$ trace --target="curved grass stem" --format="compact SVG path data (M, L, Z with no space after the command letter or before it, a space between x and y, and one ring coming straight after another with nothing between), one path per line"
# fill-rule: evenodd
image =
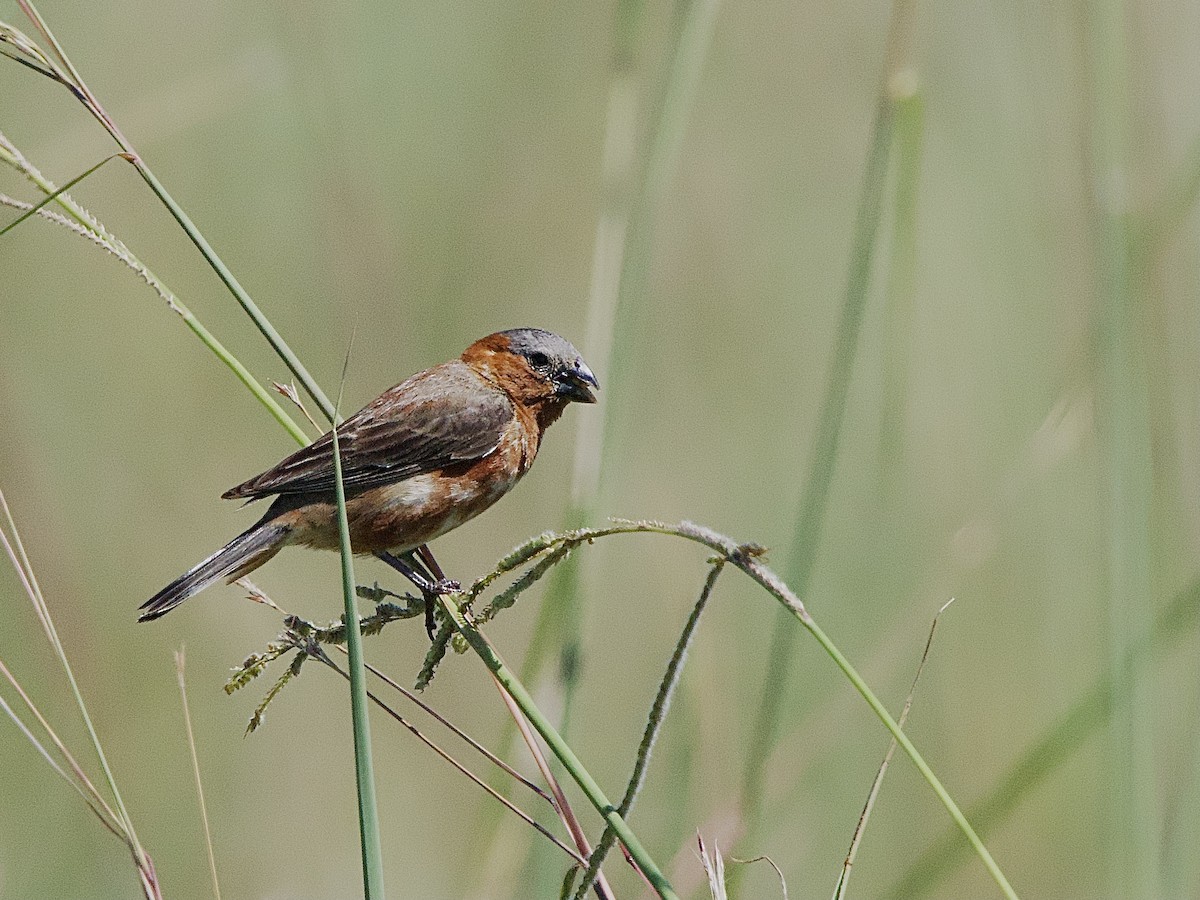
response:
M725 564L724 557L718 557L712 564L698 599L684 627L668 665L651 709L632 773L619 809L622 819L627 817L644 783L651 756L681 676L684 664L701 616L710 599L717 580ZM605 858L615 840L615 835L610 828L606 828L596 848L589 859L588 867L574 896L574 900L583 900L592 882L598 875Z
M665 900L677 900L678 896L666 877L594 779L562 737L536 705L532 697L513 671L504 663L486 637L469 622L454 600L457 595L442 595L440 599L443 607L458 631L484 663L499 684L515 703L602 817L628 851L659 897Z
M673 525L654 521L618 520L603 528L588 528L559 533L547 533L522 545L503 559L494 571L476 583L485 583L563 545L579 545L615 534L652 533L674 536L698 543L722 555L727 563L739 569L771 594L818 642L875 713L934 792L1008 900L1017 900L1018 895L964 814L899 725L839 649L813 619L802 601L775 572L760 561L764 549L754 544L740 544L708 528L688 522ZM617 808L612 807L563 741L536 708L522 685L503 665L483 635L462 614L449 597L442 600L457 629L507 689L512 688L513 697L587 795L632 854L635 849L626 842L627 827Z

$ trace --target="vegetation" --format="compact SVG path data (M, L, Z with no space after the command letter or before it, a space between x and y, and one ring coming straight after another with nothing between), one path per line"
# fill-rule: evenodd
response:
M1190 241L1200 167L1182 107L1152 148L1145 119L1177 73L1134 56L1119 3L1029 29L955 16L929 22L906 0L871 21L829 9L783 28L769 9L723 10L715 0L683 0L667 10L619 0L607 31L581 11L483 10L453 21L386 6L256 12L194 23L192 55L167 45L157 9L85 16L58 36L28 1L1 17L0 195L5 301L0 311L3 545L12 568L0 703L17 728L0 730L0 798L23 813L0 825L0 895L165 896L346 895L360 861L365 895L430 896L628 896L645 884L660 896L890 895L1038 895L1187 896L1198 886L1194 686L1195 588L1197 417ZM488 331L521 323L577 334L604 387L601 410L577 410L574 467L565 446L489 519L446 539L443 563L469 587L442 600L444 624L429 650L420 625L424 605L383 569L368 589L345 552L339 580L326 559L278 558L240 606L229 591L154 629L132 625L142 595L237 527L211 498L285 449L261 408L297 442L310 440L298 413L337 419L320 381L363 398ZM249 740L232 741L243 713L212 688L249 648L226 693L271 670L274 683L251 701ZM126 273L71 240L64 227L125 263L177 317L141 302ZM919 666L930 670L904 701L930 617L952 596L960 599ZM488 760L489 780L426 734L442 724ZM1009 64L947 52L946 33L987 43ZM179 699L169 653L188 637L191 691ZM367 703L452 764L444 767L397 729L368 728ZM313 660L351 682L352 725L340 678L298 678ZM1054 43L1070 33L1085 50L1075 70ZM116 867L106 829L122 842L133 866ZM913 766L880 765L891 739ZM475 654L488 669L443 659L450 648ZM420 727L397 709L399 694L420 706ZM409 669L426 695L418 699L396 682ZM210 805L183 800L193 774ZM89 87L65 50L88 56ZM632 864L601 860L619 843ZM990 76L991 93L955 75ZM355 758L356 791L338 759ZM219 301L212 272L238 305Z

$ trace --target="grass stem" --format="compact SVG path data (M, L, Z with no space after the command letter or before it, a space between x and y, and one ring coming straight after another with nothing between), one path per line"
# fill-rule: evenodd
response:
M1163 896L1158 864L1162 857L1153 714L1159 695L1152 673L1131 663L1130 646L1152 630L1153 593L1151 531L1154 483L1150 417L1151 398L1144 330L1154 291L1147 289L1141 254L1135 259L1131 222L1129 73L1127 40L1128 12L1123 0L1104 0L1086 6L1087 87L1090 113L1089 142L1098 324L1097 385L1097 426L1103 471L1101 490L1106 534L1109 628L1109 664L1114 673L1110 741L1109 790L1111 817L1110 892L1114 898L1151 900Z
M335 427L332 432L334 475L340 545L341 566L350 690L365 900L384 900L382 849L373 766L367 692L357 602L352 550L347 514L338 434ZM336 421L336 409L330 412L331 423Z
M806 478L788 558L787 579L801 597L807 592L818 552L827 505L838 456L842 425L868 296L878 227L881 218L897 102L891 80L907 55L916 0L895 0L890 21L883 73L859 195L849 265L835 344L815 435L810 468ZM751 751L744 769L742 791L742 816L748 829L756 829L761 812L767 762L776 743L796 645L795 632L781 612L777 617L768 654L764 683L773 687L764 691L752 733ZM735 889L745 868L738 867L731 876Z
M597 783L548 719L537 707L531 696L512 670L504 663L484 635L467 620L450 595L441 598L444 609L458 630L506 692L517 704L529 722L545 741L551 750L627 849L659 897L668 900L678 897L670 883Z
M221 900L221 896L211 832L203 788L187 693L185 674L185 652L182 647L175 655L177 680L179 688L184 721L203 827L207 857L215 900Z

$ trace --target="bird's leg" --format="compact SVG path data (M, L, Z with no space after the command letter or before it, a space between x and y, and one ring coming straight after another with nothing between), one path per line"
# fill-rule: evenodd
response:
M414 551L437 580L436 588L441 594L457 592L461 590L461 584L456 580L447 578L427 544L422 544Z
M441 594L451 592L444 588L446 580L428 572L411 549L398 556L387 551L378 551L377 557L404 575L421 591L425 601L425 625L428 636L432 642L436 631L435 606L437 597Z
M435 585L435 577L428 572L415 557L413 551L408 551L398 556L388 551L378 551L376 556L406 577L420 590L424 593L433 590Z
M436 579L433 590L439 595L453 593L461 590L461 586L458 581L447 578L427 544L422 544L416 548L415 553L428 570ZM426 628L431 641L434 637L433 598L427 598Z

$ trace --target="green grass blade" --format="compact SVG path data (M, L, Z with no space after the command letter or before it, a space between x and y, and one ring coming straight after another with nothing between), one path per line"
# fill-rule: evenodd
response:
M866 306L878 227L882 214L890 148L893 138L896 101L890 90L890 76L904 55L914 4L911 0L897 0L893 9L882 86L878 97L856 214L848 273L832 360L817 425L810 469L805 481L796 524L788 554L787 581L801 598L806 594L814 566L838 454L843 419ZM741 812L751 837L761 814L767 761L778 739L778 730L797 641L790 619L782 612L777 615L770 646L764 683L773 687L762 692L762 699L752 732L751 749L743 773ZM735 891L745 869L739 866L730 877Z
M870 787L867 799L854 832L848 852L834 890L833 900L845 900L848 884L861 842L897 744L893 737ZM926 664L941 614L954 602L951 598L934 617L927 640L909 691L896 724L903 730L911 709L917 687Z
M882 386L883 395L880 428L880 451L881 481L884 493L890 495L900 480L905 458L905 409L908 401L917 263L917 203L923 139L924 102L914 78L895 77L892 85L896 102L894 126L895 138L895 189L891 249L887 273Z
M702 614L710 599L717 579L724 566L724 560L718 558L709 571L699 597L680 635L653 703L638 751L634 767L618 810L622 818L627 818L644 783L651 756L680 679L685 661ZM615 840L615 834L609 826L604 832L589 860L588 867L574 895L574 900L584 900Z
M665 900L678 897L667 878L594 779L559 733L536 705L532 697L514 672L504 663L483 634L468 622L451 598L443 597L441 604L459 632L542 737L550 749L628 851L658 895Z
M205 841L206 853L212 884L214 900L221 900L221 896L210 826L197 753L187 692L185 670L186 665L185 651L182 647L175 654L177 681L179 689L186 735L200 811Z
M118 820L131 849L140 873L152 872L153 867L138 837L88 709L53 620L3 492L0 490L0 510L16 553L5 546L36 610L41 624L65 674L82 720L114 801Z
M727 563L743 571L782 605L789 617L807 629L842 671L921 773L1007 898L1016 900L1016 893L966 817L906 735L849 662L817 624L800 599L778 575L760 561L764 549L755 545L740 544L710 529L688 522L672 525L655 521L616 520L606 528L588 528L557 534L546 533L530 541L504 559L494 574L509 570L560 546L579 544L618 534L648 533L674 536L697 543L723 555ZM587 795L624 842L624 821L602 794L565 743L533 705L530 696L506 667L482 634L469 624L451 599L443 598L443 605L458 630L496 676L515 699Z
M120 154L113 154L94 165L78 176L72 179L63 186L33 205L15 220L0 230L1 237L37 213L46 206L75 185L81 182L108 162L115 158L124 157Z
M84 105L112 136L143 179L181 227L281 359L327 417L335 419L336 414L334 406L288 345L234 276L186 213L164 187L87 86L44 19L29 0L18 0L19 4L53 48L68 72Z
M1091 189L1095 234L1098 313L1097 426L1103 472L1102 486L1108 581L1109 663L1114 675L1109 768L1110 828L1109 884L1112 897L1152 900L1163 896L1159 875L1162 812L1158 800L1153 713L1159 694L1152 672L1133 663L1130 646L1151 632L1154 595L1151 572L1153 481L1149 411L1151 402L1144 329L1153 294L1133 253L1129 201L1130 159L1129 69L1126 31L1129 14L1122 0L1106 0L1088 5L1084 23L1089 66Z
M364 887L366 900L383 900L385 895L383 877L382 850L373 767L368 709L368 698L363 660L362 641L356 598L356 585L342 474L339 440L336 429L332 431L338 525L349 675ZM330 416L332 422L336 417L335 409Z
M968 817L983 835L990 833L1017 809L1021 801L1079 749L1100 728L1110 720L1113 707L1114 671L1108 668L1007 770L990 791L968 809ZM1128 649L1129 656L1116 671L1148 666L1155 653L1160 653L1186 635L1192 634L1200 623L1200 582L1199 578L1180 591L1157 619L1151 636L1133 643ZM926 895L936 883L966 857L966 850L956 831L944 835L919 857L885 896L889 900L908 900Z
M44 193L51 195L53 200L66 214L64 218L54 220L92 241L126 265L167 303L168 308L180 316L189 329L242 383L278 423L301 445L309 443L310 439L273 396L233 354L221 343L148 266L143 263L123 242L110 232L92 215L44 176L4 135L0 132L0 160L20 172Z

